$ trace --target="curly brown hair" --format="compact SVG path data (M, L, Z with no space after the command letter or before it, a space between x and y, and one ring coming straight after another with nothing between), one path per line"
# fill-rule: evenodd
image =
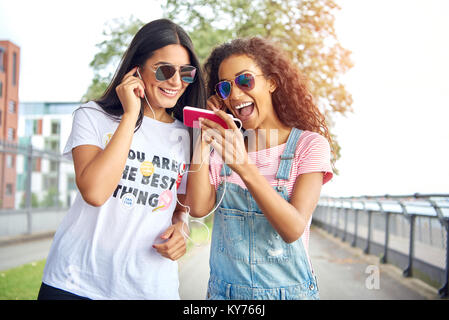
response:
M215 94L215 86L219 81L218 71L221 63L227 58L233 55L246 55L253 59L264 74L265 78L271 78L276 82L277 88L272 94L273 107L277 115L283 124L303 130L307 130L321 134L329 141L331 147L333 144L326 122L325 117L319 110L308 87L306 78L287 56L285 52L277 45L269 40L258 37L252 37L250 38L239 38L223 44L215 48L210 55L204 65L207 79L207 95L209 97Z

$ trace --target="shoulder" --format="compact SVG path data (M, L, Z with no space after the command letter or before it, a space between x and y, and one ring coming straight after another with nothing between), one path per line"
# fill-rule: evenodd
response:
M308 151L313 150L320 152L326 153L330 153L330 146L328 141L325 137L318 133L309 131L303 131L300 137L297 145L296 154L301 154Z
M86 116L93 117L102 117L106 116L106 112L102 109L100 105L99 105L94 101L90 101L88 102L83 104L78 107L74 112L75 115L82 114Z

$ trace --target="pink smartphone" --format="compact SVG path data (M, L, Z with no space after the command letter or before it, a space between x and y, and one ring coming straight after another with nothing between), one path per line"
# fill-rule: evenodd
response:
M183 110L184 124L189 127L195 128L199 128L199 117L211 120L221 125L223 128L228 129L228 126L225 121L215 114L213 111L209 110L192 107L186 106ZM230 114L229 117L233 118Z

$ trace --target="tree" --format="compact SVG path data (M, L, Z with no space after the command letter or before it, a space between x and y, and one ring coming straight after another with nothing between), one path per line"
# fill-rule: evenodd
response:
M311 82L311 90L327 120L334 140L334 149L338 160L340 147L331 129L333 125L332 115L338 113L344 115L352 111L352 97L341 81L341 76L352 67L350 52L339 44L334 27L334 13L340 9L335 0L254 0L250 2L241 0L223 0L219 1L203 0L167 0L163 6L164 16L183 26L191 37L200 60L204 62L213 47L235 37L258 36L269 38L281 44L292 59ZM110 38L98 45L101 51L95 57L91 64L96 74L124 52L130 39L142 24L139 20L130 20L128 24L121 23L118 28L104 34ZM89 90L94 91L105 86L103 81L112 77L111 73L103 77L95 77ZM92 98L88 91L85 98Z
M120 62L122 56L134 36L143 24L143 22L132 16L128 20L120 19L115 19L111 22L107 24L106 29L103 33L103 35L106 39L97 45L99 51L90 63L90 67L94 70L94 76L91 84L82 98L83 101L91 100L99 98L103 94Z
M223 0L219 1L203 0L190 0L186 1L168 0L164 8L167 17L185 27L191 36L200 58L204 59L213 46L236 37L259 36L269 38L281 44L292 60L297 63L300 69L310 79L312 92L317 101L320 109L327 119L334 142L334 149L338 160L340 147L331 129L333 125L332 114L339 113L343 115L352 111L352 96L341 82L341 76L353 66L350 57L351 52L340 45L337 39L334 26L334 13L340 9L335 0L254 0L250 2L241 0Z
M42 200L39 205L39 206L44 208L57 207L62 207L62 203L59 199L59 194L58 190L54 187L52 187L47 190L47 192Z

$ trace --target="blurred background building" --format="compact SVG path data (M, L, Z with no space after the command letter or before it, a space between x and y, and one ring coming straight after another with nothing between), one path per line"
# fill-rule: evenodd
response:
M19 83L20 49L17 45L9 41L0 41L0 139L9 143L17 143L18 139L18 116L19 94ZM16 154L0 153L0 208L14 208L15 204L16 180Z
M71 163L61 162L58 158L33 157L30 165L28 157L19 157L17 164L17 189L15 207L20 208L24 207L27 178L27 173L32 171L31 183L32 207L46 207L61 206L68 207L74 199L77 190L73 166ZM81 104L76 102L25 102L20 104L18 132L19 146L25 147L30 146L35 149L53 153L57 156L61 154L70 133L72 122L72 112Z

